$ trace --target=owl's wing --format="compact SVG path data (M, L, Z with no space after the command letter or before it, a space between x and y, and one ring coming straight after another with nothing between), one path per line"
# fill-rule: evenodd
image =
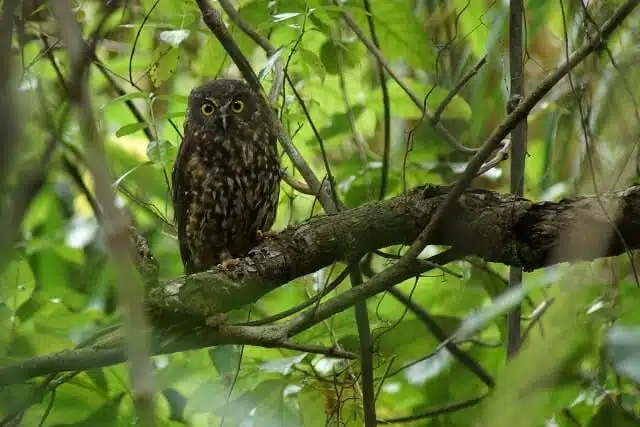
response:
M258 197L259 203L255 206L253 214L254 222L250 225L250 230L254 232L259 230L265 232L269 230L274 223L279 199L280 183L280 178L281 172L278 165L272 165L274 166L265 186L265 194L260 197Z
M191 202L191 194L188 176L187 175L187 164L191 151L191 145L189 135L185 128L185 135L179 149L172 172L172 194L174 210L174 220L178 229L178 237L181 257L186 273L191 272L193 265L190 252L187 244L186 233L186 226L188 214L188 208Z

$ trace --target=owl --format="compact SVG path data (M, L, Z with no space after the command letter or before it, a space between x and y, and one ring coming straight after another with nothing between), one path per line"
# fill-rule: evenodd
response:
M189 96L183 137L172 172L173 202L181 257L187 274L206 270L219 264L226 265L247 254L259 241L262 234L270 229L276 216L281 175L278 158L275 133L269 124L267 114L259 97L245 81L230 79L215 79L193 89Z

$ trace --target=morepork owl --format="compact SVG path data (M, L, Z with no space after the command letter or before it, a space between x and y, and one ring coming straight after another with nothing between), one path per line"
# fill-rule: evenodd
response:
M245 255L258 243L261 233L269 230L274 221L278 202L279 186L281 176L277 152L275 132L269 126L267 117L257 94L243 80L217 79L193 89L189 97L183 138L172 174L174 212L177 223L181 257L187 274L202 271Z

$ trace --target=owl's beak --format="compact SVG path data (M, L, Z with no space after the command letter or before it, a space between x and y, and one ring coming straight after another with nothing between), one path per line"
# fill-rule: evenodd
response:
M226 131L228 126L228 117L226 113L227 112L224 112L219 116L221 125L223 130Z

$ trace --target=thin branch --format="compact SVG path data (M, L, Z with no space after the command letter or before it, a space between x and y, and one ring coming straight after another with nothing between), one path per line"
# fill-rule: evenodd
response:
M68 0L58 0L52 5L59 24L60 32L71 61L71 75L68 86L70 99L78 110L81 131L87 153L87 161L94 178L96 196L103 210L106 241L110 251L116 275L120 302L123 308L123 320L127 352L131 367L130 372L136 409L142 426L155 426L155 419L153 402L154 388L153 372L149 357L149 342L144 312L142 280L132 259L133 250L129 237L127 216L115 205L115 194L111 186L111 178L101 136L97 128L89 92L88 69L90 65L93 49L100 31L95 32L88 51L79 25L74 16ZM115 11L115 2L105 5L103 24L109 15Z
M252 326L256 326L270 324L283 319L297 313L310 306L320 301L323 297L336 288L344 281L349 274L349 269L346 268L327 286L319 293L300 304L291 308L271 316L261 319L238 324L236 325Z
M375 427L376 423L375 396L374 386L373 363L373 355L374 351L367 308L366 301L360 301L355 304L355 317L359 338L362 387L362 394L364 418L364 425L368 427ZM357 259L349 266L352 289L356 289L362 285L362 274L359 268L359 262Z
M264 50L267 57L270 57L276 53L275 49L266 38L263 37L246 22L235 8L229 0L217 0L225 12L234 23L250 38ZM275 64L274 81L269 96L270 103L275 103L282 89L286 72L281 60L277 60Z
M552 305L554 303L554 299L553 298L544 301L533 313L530 322L525 329L522 334L522 342L524 342L535 325L541 322L542 317Z
M305 182L301 182L285 170L282 170L282 178L289 186L303 194L314 195L313 191L309 187Z
M2 4L2 13L0 17L0 57L4 58L0 63L0 112L0 158L0 195L8 190L6 186L13 171L15 156L20 146L20 133L18 125L19 121L16 113L19 99L14 79L12 55L11 56L14 17L14 13L17 7L21 3L17 0L5 0ZM15 214L22 210L13 203L0 203L0 219L3 225L0 229L0 272L4 271L5 264L9 261L10 248L19 234L19 229ZM23 200L27 206L29 202L21 193L16 193L14 198Z
M156 344L152 350L152 354L171 354L177 352L225 344L251 345L269 348L285 348L337 358L354 359L358 358L353 353L336 348L332 348L309 344L297 343L285 338L280 327L238 327L230 325L220 325L219 328L203 327L191 331L191 336L175 336L170 339L164 339L160 336L155 340ZM49 374L73 371L79 371L118 364L126 361L125 354L119 335L111 334L95 343L93 347L87 348L79 348L52 353L48 355L29 359L11 366L0 367L0 384L4 385L21 382L34 377Z
M524 88L525 84L524 75L524 5L522 0L510 0L509 31L509 44L510 78L511 83L509 104L507 108L507 113L511 113L517 104L524 96ZM512 194L519 196L523 196L526 152L527 148L527 120L525 116L515 127L511 133L512 146L511 165L510 189ZM507 356L509 360L516 355L521 345L521 320L522 310L521 305L517 305L507 314ZM521 267L511 266L509 272L509 287L516 288L522 284L523 272Z
M391 137L391 123L390 100L384 68L379 59L376 56L377 72L382 96L383 110L383 135L384 140L383 159L381 173L381 181L380 186L379 199L383 199L385 196L388 179L389 170ZM370 3L369 0L363 0L364 9L367 15L367 20L373 44L380 51L380 44L377 35Z
M379 424L394 424L410 422L454 412L474 406L478 404L489 395L485 394L479 397L453 403L448 404L443 407L432 410L422 412L409 416L379 420Z
M321 155L324 165L328 182L334 205L339 211L340 205L337 193L335 179L332 173L324 143L319 131L315 125L307 106L302 97L296 88L294 83L287 74L285 77L296 99L301 107L306 118L312 130L320 148Z
M485 54L478 62L458 83L452 90L448 92L447 96L441 102L434 112L432 120L439 121L441 116L446 108L453 99L464 87L478 72L482 66L486 63L487 58Z
M277 347L285 348L314 354L319 354L334 358L353 359L359 358L353 353L343 350L339 348L331 347L325 347L317 345L296 343L289 340L285 340L277 344Z

